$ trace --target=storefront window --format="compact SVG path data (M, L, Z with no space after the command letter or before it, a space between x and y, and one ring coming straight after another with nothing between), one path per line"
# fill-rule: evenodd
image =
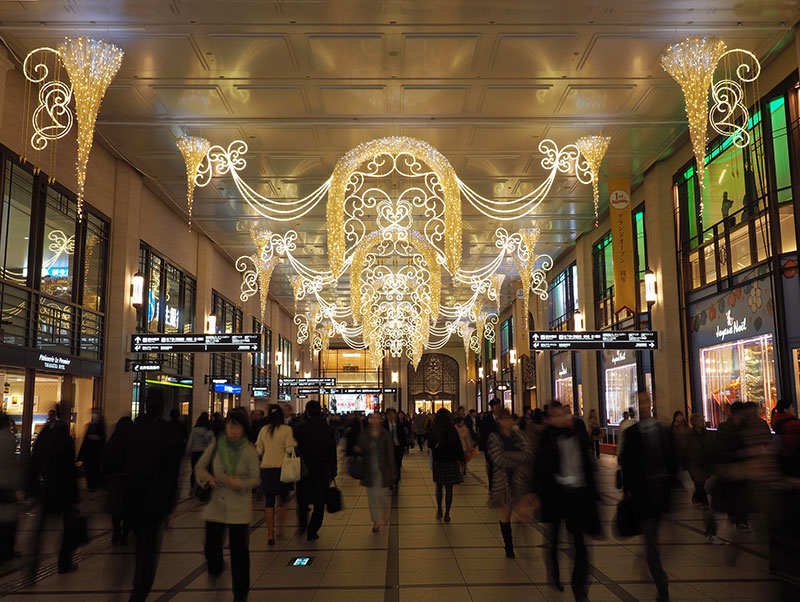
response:
M22 434L23 415L25 396L25 371L20 368L14 368L0 367L0 379L2 379L3 393L2 411L13 421L12 430L16 439L16 449L19 453Z
M21 168L7 161L5 165L5 184L3 193L2 224L0 232L0 275L5 280L22 285L26 285L28 281L28 261L33 185L33 176Z
M76 204L65 196L52 189L48 189L45 216L44 234L42 245L41 291L51 296L67 301L72 301L74 270L74 261L76 249Z
M179 270L171 265L167 265L166 269L164 305L165 309L164 314L164 333L175 333L180 332L181 312L181 301L180 297L181 279L181 274Z
M159 326L161 310L162 270L163 260L156 255L150 253L149 279L148 280L149 285L147 307L147 315L146 319L148 332L160 332Z
M37 347L60 353L69 354L73 352L71 344L73 339L72 333L73 313L73 307L50 299L40 298L38 316Z
M700 361L704 417L711 427L716 427L724 421L733 402L753 402L757 404L761 418L769 420L773 408L777 400L777 393L774 369L773 340L772 333L700 349Z
M550 298L549 309L551 330L567 329L572 327L571 318L578 307L577 264L573 264L558 275L552 282L550 288Z
M551 356L553 379L553 390L554 398L563 405L573 406L574 394L572 356L572 352L562 352L560 353L552 353Z
M104 307L106 260L108 249L108 224L104 221L89 213L86 220L86 239L84 255L84 277L83 306L94 311L103 311Z
M616 425L620 423L626 411L634 413L634 417L638 419L638 409L637 392L638 394L636 356L635 352L616 350L603 351L604 381L604 395L607 424Z
M777 198L779 203L787 202L792 200L792 182L788 138L786 104L784 95L770 101L768 105L772 132L772 146L777 192Z

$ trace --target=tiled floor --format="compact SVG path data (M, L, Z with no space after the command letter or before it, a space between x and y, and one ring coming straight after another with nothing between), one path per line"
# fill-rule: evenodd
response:
M562 594L547 585L542 558L542 525L518 521L514 526L517 560L505 559L495 511L486 508L485 474L482 457L472 462L467 480L457 487L450 525L435 519L435 503L427 456L417 450L405 457L401 487L392 501L392 526L373 535L364 490L346 475L336 481L344 494L344 511L326 516L319 541L309 543L290 529L274 548L267 549L261 512L255 507L251 546L252 601L309 602L450 602L571 601L569 589ZM767 572L766 549L754 534L741 546L710 546L702 536L700 512L684 501L689 496L682 493L676 511L662 527L662 559L671 579L672 600L765 601L800 600L797 592L789 592ZM79 571L65 575L55 574L54 554L58 533L48 532L42 547L47 555L34 583L22 581L24 556L15 565L0 567L0 592L11 601L83 602L127 601L132 572L133 546L112 549L107 518L101 513L102 499L96 495L83 503L90 521L92 541L78 552ZM206 575L202 551L203 527L195 501L182 502L166 534L151 600L185 602L231 600L229 573L214 580ZM610 527L617 492L612 487L614 460L601 457L600 481L605 500L601 510L607 537L589 542L592 573L591 600L654 600L655 594L644 560L644 550L639 538L616 540ZM23 551L30 549L31 517L22 521L19 545ZM571 565L568 546L564 537L562 580L568 584ZM310 567L288 567L290 557L306 555L315 557ZM730 552L738 551L735 567L728 564Z

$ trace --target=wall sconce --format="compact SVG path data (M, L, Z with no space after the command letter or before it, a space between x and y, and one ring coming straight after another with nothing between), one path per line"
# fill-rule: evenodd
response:
M399 372L397 371L392 371L391 376L391 382L394 383L398 383L399 381Z
M516 350L512 348L512 349L509 350L509 361L511 365L515 365L517 360L516 355Z
M277 366L282 366L283 353L281 351L277 351L275 355L275 361Z
M311 372L304 372L304 378L311 378Z
M647 270L644 280L645 282L645 299L648 304L652 304L656 303L658 299L656 287L656 277L655 273L651 270Z
M133 275L130 290L131 304L138 309L143 305L144 299L144 275L138 271Z
M300 372L300 360L295 360L295 372L298 373Z
M212 313L207 317L206 324L206 334L217 334L217 316Z
M493 373L497 373L498 369L498 361L497 359L493 359L492 362L492 371Z
M478 366L478 377L479 379L483 379L484 377L484 369L481 365L479 368Z
M584 322L582 313L580 311L576 311L573 315L574 321L574 325L575 331L580 332L584 331Z

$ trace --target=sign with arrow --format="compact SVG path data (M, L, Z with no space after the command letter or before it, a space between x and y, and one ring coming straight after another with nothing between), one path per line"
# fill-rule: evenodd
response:
M592 350L615 349L653 350L658 348L658 339L656 331L530 331L530 349L535 351L554 350Z
M146 372L162 372L162 363L158 361L136 360L130 359L126 359L126 371L139 372L137 373Z
M255 334L132 334L130 351L136 353L151 352L186 353L208 352L221 353L252 352L261 352L262 336L256 332Z

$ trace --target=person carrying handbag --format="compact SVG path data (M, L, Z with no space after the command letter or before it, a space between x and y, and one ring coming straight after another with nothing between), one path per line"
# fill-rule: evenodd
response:
M280 537L285 523L289 499L292 489L292 485L281 481L281 468L286 453L294 449L296 444L291 427L283 425L283 410L277 405L272 405L269 409L266 425L261 428L256 440L256 448L262 456L261 463L261 482L262 490L265 496L265 515L268 538L267 544L271 546L275 544L276 535L275 524L275 509L276 499L280 496L280 505L278 511L278 525L277 536Z
M206 521L205 552L209 575L216 577L223 571L223 537L226 526L229 533L229 542L231 561L232 585L235 602L242 602L248 599L250 584L250 564L248 539L249 525L252 520L252 505L251 492L259 483L259 461L256 449L247 437L248 417L242 410L231 410L224 421L224 431L206 450L196 464L197 483L202 486L208 485L212 490L210 499L203 512L203 517ZM213 467L213 474L208 470Z

